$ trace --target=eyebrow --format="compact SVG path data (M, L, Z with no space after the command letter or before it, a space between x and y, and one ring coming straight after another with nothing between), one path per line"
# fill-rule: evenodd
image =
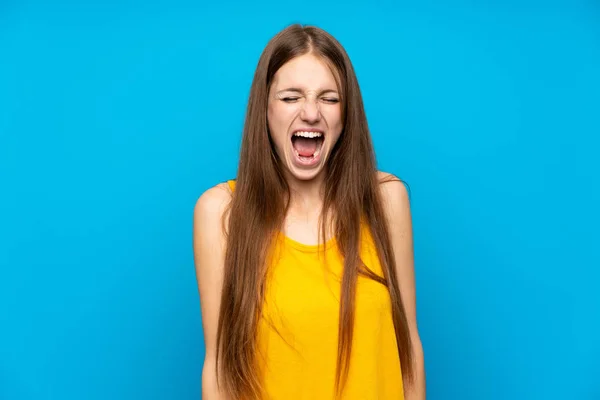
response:
M302 93L303 91L302 89L298 88L290 87L292 88L288 88L277 91L277 94L280 94L284 92L295 92ZM320 90L319 94L331 93L335 93L338 94L338 91L333 89L325 89L321 91Z

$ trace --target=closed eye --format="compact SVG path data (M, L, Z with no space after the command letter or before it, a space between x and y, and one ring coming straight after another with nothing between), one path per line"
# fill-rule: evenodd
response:
M295 97L287 96L289 97L285 97L281 98L281 100L288 103L292 103L297 101L301 98L299 97ZM322 100L327 103L334 104L339 102L339 99L335 98L323 98Z

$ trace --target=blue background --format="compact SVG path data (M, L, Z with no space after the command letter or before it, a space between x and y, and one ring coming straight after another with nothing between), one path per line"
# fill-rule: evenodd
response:
M315 2L195 5L175 2L125 3L1 3L0 12L0 399L198 399L204 349L191 243L192 210L198 196L211 185L235 176L239 142L250 83L260 52L271 36L291 22L316 24L333 33L347 49L358 74L381 169L402 176L412 189L419 323L425 351L429 399L600 399L599 223L600 5L596 2L489 1L482 5L464 0L365 4L341 2Z

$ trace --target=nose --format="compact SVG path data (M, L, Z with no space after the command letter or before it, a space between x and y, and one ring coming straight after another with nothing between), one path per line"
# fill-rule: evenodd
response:
M300 115L301 118L308 123L315 123L320 121L321 115L317 99L313 99L309 97L305 101L302 108Z

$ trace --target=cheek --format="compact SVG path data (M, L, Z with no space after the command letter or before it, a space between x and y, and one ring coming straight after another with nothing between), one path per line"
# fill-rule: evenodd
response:
M270 135L276 146L279 147L283 146L283 143L287 136L287 126L290 125L286 123L286 116L285 111L276 106L270 105L268 108L267 116Z
M333 108L324 113L324 115L330 128L334 131L337 136L342 129L343 125L341 109L339 108Z

